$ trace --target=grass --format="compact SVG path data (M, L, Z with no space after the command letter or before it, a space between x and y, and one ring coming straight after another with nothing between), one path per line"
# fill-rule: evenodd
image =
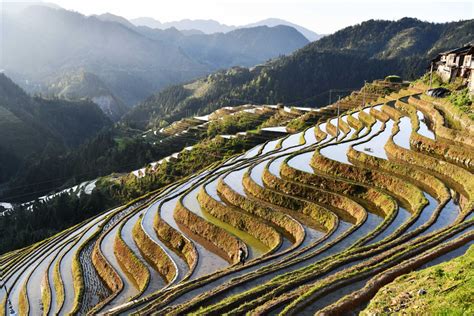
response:
M395 313L400 314L435 315L474 315L474 246L471 246L464 255L453 260L418 271L407 274L397 278L394 282L389 284L381 289L363 312L362 315L387 314Z
M49 282L48 274L46 273L45 273L42 281L41 292L41 298L43 306L43 315L48 315L50 309L51 299L51 290Z
M121 232L123 227L126 222L124 221L120 226L116 234L114 244L114 253L117 259L117 260L132 279L135 286L141 294L145 290L148 285L150 278L150 273L147 268L144 264L133 252L124 241L121 236Z
M168 255L160 246L150 239L143 229L141 225L142 216L140 216L138 220L134 226L132 232L134 241L136 243L145 259L150 262L155 269L162 275L167 282L171 282L175 277L177 272L175 267L171 259Z

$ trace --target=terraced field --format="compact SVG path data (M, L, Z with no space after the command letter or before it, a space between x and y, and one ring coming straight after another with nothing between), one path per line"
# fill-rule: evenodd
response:
M445 115L454 111L449 104L426 97L419 88L406 87L383 97L366 98L370 103L360 105L360 94L341 104L344 111L336 118L334 104L314 115L312 125L302 131L261 143L245 153L235 156L121 207L113 209L42 242L1 256L0 263L7 291L0 292L1 310L8 314L8 300L19 314L126 314L134 312L142 314L177 315L191 313L215 315L272 314L341 314L363 311L379 289L403 274L448 260L463 253L474 242L474 138L471 129L452 129L445 122ZM285 118L286 123L310 114L301 109L284 109L276 116ZM457 126L473 126L469 118L456 114Z

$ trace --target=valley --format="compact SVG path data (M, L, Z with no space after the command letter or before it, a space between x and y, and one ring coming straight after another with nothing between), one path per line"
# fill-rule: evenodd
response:
M471 152L469 145L458 143L455 138L470 137L466 131L448 128L442 121L443 113L460 113L451 105L423 95L424 84L420 81L410 86L379 81L370 85L390 87L391 92L375 95L356 93L338 103L317 110L258 106L233 109L230 114L268 112L266 120L292 113L294 118L300 120L311 115L317 117L316 122L298 132L277 138L260 139L255 147L241 154L236 154L117 208L112 209L41 242L1 256L3 277L10 292L1 294L5 310L8 299L23 314L41 310L45 313L98 313L117 314L134 312L163 314L268 313L292 314L339 313L365 309L370 298L382 287L403 273L449 260L451 252L469 248L473 241L473 198ZM433 138L456 157L449 162L432 154ZM449 130L450 138L439 137L439 130ZM458 115L459 125L467 123L468 116ZM141 176L144 180L152 170L146 169ZM41 288L27 287L38 282L42 284ZM338 107L342 109L340 117L334 116ZM213 114L204 117L213 123ZM280 121L283 126L292 120Z
M385 315L465 315L473 312L474 198L474 19L467 13L473 6L464 2L420 4L412 1L356 3L261 1L151 1L92 2L57 0L58 4L43 2L9 2L0 4L2 34L0 46L0 315Z

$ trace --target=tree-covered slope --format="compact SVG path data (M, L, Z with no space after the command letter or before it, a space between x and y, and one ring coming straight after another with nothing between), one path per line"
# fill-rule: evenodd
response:
M51 96L57 96L61 98L72 100L89 99L98 105L101 110L112 120L116 121L122 117L128 110L128 108L122 100L114 95L102 80L92 73L83 71L78 71L61 76L47 87L46 93Z
M318 106L328 103L329 89L347 89L360 87L364 81L383 77L388 73L396 74L408 79L419 77L426 69L429 59L441 51L464 44L473 39L474 29L474 20L439 24L424 22L415 19L405 18L397 21L385 21L371 20L342 30L307 45L289 56L282 57L251 69L239 69L220 72L185 85L170 88L150 98L135 108L124 120L132 124L140 120L139 126L153 125L162 120L174 119L187 114L199 112L202 108L213 109L226 104L232 100L248 100L254 103L272 103L283 102L291 104L307 104L313 106ZM145 117L150 117L149 122L142 123Z
M110 121L94 103L85 100L79 101L68 101L56 98L50 99L29 96L19 87L3 74L0 74L0 147L2 154L0 154L2 172L0 172L0 182L3 182L16 173L29 156L49 152L59 153L76 146L95 135L103 128L110 125Z

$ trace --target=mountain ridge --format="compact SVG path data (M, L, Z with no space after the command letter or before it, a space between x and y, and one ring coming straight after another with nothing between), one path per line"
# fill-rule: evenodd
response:
M408 79L419 77L426 69L426 62L438 52L462 45L474 35L474 20L437 24L425 22L410 18L405 18L397 21L371 20L344 29L309 44L290 55L275 59L252 69L238 68L221 72L178 86L172 87L147 99L126 115L123 120L132 122L148 117L150 125L157 124L160 120L177 119L190 110L199 113L203 109L210 111L225 104L232 104L234 100L249 100L257 104L261 103L274 104L280 102L292 105L297 101L302 101L303 105L320 106L327 103L330 89L353 89L362 86L364 80L372 80L383 77L388 73L394 73ZM185 86L206 87L206 89L197 88L196 91L208 91L204 94L196 95ZM183 89L188 93L177 93ZM410 45L400 45L406 42Z
M198 30L206 34L221 33L226 33L238 29L249 28L257 26L271 26L269 27L280 25L290 26L294 28L310 41L314 41L324 36L297 24L282 19L274 18L269 18L252 23L237 26L235 25L226 25L212 19L185 19L177 21L165 22L163 23L151 17L141 17L128 20L136 26L147 26L151 28L165 29L173 27L181 31L194 30Z
M0 62L0 66L11 77L30 93L48 91L48 84L57 78L81 70L92 73L107 85L114 95L130 106L141 101L151 94L167 86L199 77L215 71L220 68L227 68L235 65L252 66L283 54L287 54L307 44L306 38L298 32L289 32L285 29L258 27L242 30L235 30L242 36L222 35L183 34L175 29L161 30L134 26L125 22L123 18L109 14L94 16L85 16L76 12L42 6L30 6L16 15L5 15L3 19L4 30L8 30L2 40L4 56ZM260 45L260 41L255 39L265 34L264 39L272 39L272 45Z

